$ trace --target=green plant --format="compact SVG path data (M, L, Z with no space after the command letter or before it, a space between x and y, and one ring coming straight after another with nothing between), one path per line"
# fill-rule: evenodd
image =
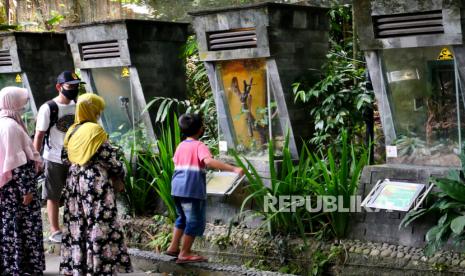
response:
M200 104L196 104L190 100L181 100L174 98L156 97L149 102L144 110L144 112L150 109L154 106L157 106L157 113L155 119L155 123L165 123L169 114L176 113L174 114L192 113L201 114L204 122L205 131L202 140L209 148L213 150L212 154L217 155L218 142L216 109L213 97L205 98Z
M173 124L171 127L170 120L168 120L165 126L162 127L162 134L158 138L156 143L157 149L157 153L150 152L146 155L140 157L139 166L150 176L152 180L150 184L162 200L168 212L168 216L173 222L176 218L175 204L171 196L171 180L173 176L175 167L172 159L177 146L181 141L181 136L178 124ZM177 122L176 115L173 120Z
M366 115L373 106L374 98L373 92L366 89L366 70L360 53L356 49L357 44L351 29L352 11L350 5L334 5L329 12L330 20L330 49L326 57L326 63L323 68L319 81L315 82L315 76L311 75L300 82L293 84L294 100L309 105L309 113L312 119L311 126L315 129L310 142L313 146L321 149L335 141L341 141L342 129L350 129L353 137L361 138L364 134Z
M461 153L462 170L460 173L452 170L446 178L432 178L433 183L441 190L431 195L433 204L428 207L410 211L401 222L398 228L405 227L414 221L426 215L433 218L436 214L438 218L436 225L429 229L426 235L426 240L427 244L424 250L425 255L429 256L433 254L446 244L450 239L453 245L458 246L465 240L465 178L463 174L465 167L465 155Z
M169 114L197 113L202 115L204 122L205 131L202 140L213 152L214 155L218 153L218 130L217 113L213 94L211 90L206 68L203 62L199 58L199 54L195 36L190 36L182 49L181 56L186 62L187 98L182 100L174 98L158 97L153 98L147 105L143 112L153 108L158 109L155 118L156 123L164 123Z
M320 250L316 250L312 255L311 275L315 276L319 275L323 275L325 270L330 262L334 261L337 258L342 254L342 248L340 247L332 247L329 253L327 254Z
M167 250L171 242L172 238L172 233L160 232L155 235L152 235L146 231L146 233L150 236L150 240L152 240L146 245L149 247L157 251L158 252L162 252Z
M201 102L206 98L212 98L212 92L210 86L206 69L203 62L199 58L199 54L197 42L195 36L189 36L187 41L185 45L182 50L181 57L186 60L186 65L187 89L189 97L193 102L197 104Z
M286 265L279 268L278 272L283 273L297 275L301 275L302 273L302 268L300 264L292 263L290 263Z
M289 147L289 137L287 134L282 153L282 158L280 161L280 170L275 169L275 157L273 143L268 143L268 150L270 178L265 180L270 182L269 186L266 185L262 176L249 160L241 158L237 153L233 152L233 155L238 165L243 168L249 184L246 188L250 194L244 199L241 207L239 216L244 216L248 211L244 210L245 206L253 200L259 207L257 211L259 216L263 217L263 221L258 229L265 228L272 235L294 233L299 233L307 245L305 232L307 228L313 230L311 215L302 207L297 207L297 202L291 203L279 209L264 210L264 198L267 196L273 196L277 197L283 195L287 196L292 195L306 196L310 194L308 182L308 178L316 177L309 157L309 152L305 147L301 152L297 165L295 165ZM295 212L282 212L284 208L295 208ZM256 212L252 212L252 216L257 216Z
M314 145L320 148L325 145L330 144L334 140L339 141L341 138L341 130L359 128L364 124L364 114L366 109L371 108L374 99L371 91L366 89L365 68L356 68L346 52L341 49L337 49L330 52L327 56L327 63L325 66L325 78L316 83L313 87L307 90L299 83L293 84L293 89L296 102L311 103L310 114L314 120L314 135L309 141Z
M112 132L109 137L112 142L120 146L123 150L123 152L128 153L132 150L136 152L143 152L144 150L153 146L153 139L148 136L144 122L139 122L141 123L136 124L133 128L128 131L124 133L120 132ZM123 125L119 127L121 129L125 126Z
M341 148L335 145L327 150L326 154L312 154L305 145L302 149L298 160L293 160L288 145L289 137L286 137L280 162L280 170L276 170L273 143L268 144L270 178L265 180L270 181L267 187L264 179L249 160L241 158L237 153L233 153L237 164L243 168L249 183L247 187L249 194L243 201L239 216L243 216L247 213L262 217L263 221L258 229L265 228L271 235L284 234L299 234L307 245L306 235L307 231L320 237L326 237L328 234L339 239L345 236L351 213L340 211L311 213L296 200L290 201L279 209L275 208L264 209L265 197L291 196L295 195L302 196L306 199L310 197L310 202L314 204L316 196L333 196L337 200L335 204L349 209L352 196L356 194L361 171L368 161L369 151L364 147L357 148L349 141L347 131L342 131L342 137ZM252 201L260 208L256 211L244 211L246 204Z
M423 140L417 137L413 136L400 135L398 139L396 139L394 143L397 147L399 152L398 151L399 156L414 155L420 153L420 151L426 147L426 142Z
M44 22L47 30L55 30L56 28L65 18L63 15L58 12L54 10L52 10L50 15L52 16L47 20Z
M326 154L319 157L315 155L311 158L313 167L316 172L321 177L315 178L307 178L311 185L311 189L317 196L332 196L337 198L336 206L350 207L351 197L357 193L358 183L363 167L368 163L369 151L364 147L357 148L348 140L348 132L344 130L342 133L342 148L334 146L327 150ZM350 217L350 212L337 211L322 213L328 217L329 226L334 237L339 239L344 237L346 233L348 224Z
M128 202L131 215L133 216L146 214L148 210L151 210L155 202L153 188L150 184L146 179L147 175L136 164L143 154L142 152L137 151L133 148L131 148L129 155L122 156L122 159L124 162L126 170L125 186L125 190L123 194Z
M440 272L444 272L448 269L448 265L444 263L435 263L431 266L433 270Z
M219 236L213 239L212 242L214 244L218 246L221 250L225 250L228 246L232 244L229 235L225 235L227 236Z
M35 132L35 122L34 113L30 110L24 113L23 113L21 117L24 122L25 123L28 134L31 135Z

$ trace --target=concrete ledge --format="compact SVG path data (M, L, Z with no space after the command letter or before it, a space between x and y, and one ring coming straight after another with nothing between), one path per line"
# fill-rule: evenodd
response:
M147 246L151 239L158 234L164 235L172 231L172 226L166 222L145 218L136 218L121 222L128 245L133 248L141 248L130 250L134 264L144 270L155 270L155 272L172 272L176 275L185 275L191 271L196 275L284 275L267 271L277 271L283 268L289 273L309 273L318 254L328 257L334 248L341 252L328 263L328 267L322 268L330 275L364 275L465 275L465 253L444 249L429 257L425 256L422 247L407 246L386 242L373 242L358 240L341 240L340 244L308 238L309 248L304 248L302 239L287 237L271 237L262 231L257 231L251 228L233 227L228 238L229 227L225 225L218 225L208 224L203 238L196 239L193 249L203 255L208 256L211 263L180 265L176 265L170 257L142 250L153 250ZM60 244L45 242L45 248L48 254L60 255ZM247 267L254 267L259 269L251 269Z
M200 276L207 275L211 276L222 275L227 276L242 275L259 276L261 275L278 276L293 275L267 271L262 271L254 269L250 269L243 266L230 265L217 263L208 263L210 262L185 264L179 265L175 263L174 258L152 252L131 248L129 251L133 264L138 267L146 271L159 272L165 272L172 273L175 275L185 275L189 273L193 273Z

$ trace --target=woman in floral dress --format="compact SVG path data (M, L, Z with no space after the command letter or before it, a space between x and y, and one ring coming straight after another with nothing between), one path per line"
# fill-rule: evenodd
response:
M64 227L61 249L61 260L60 269L66 275L115 275L118 271L131 272L131 264L120 226L116 219L117 213L114 188L109 179L124 178L123 164L119 159L120 153L109 144L107 135L97 121L105 105L102 98L94 94L84 94L78 98L76 109L75 124L71 126L66 136L62 155L63 161L71 165L63 195L65 200L63 221Z
M26 89L15 87L5 87L0 92L0 216L0 275L18 276L31 275L42 275L45 268L45 263L42 232L42 225L40 203L37 191L36 172L40 165L41 159L39 154L34 148L31 140L27 133L26 128L21 118L21 113L28 101L28 93Z

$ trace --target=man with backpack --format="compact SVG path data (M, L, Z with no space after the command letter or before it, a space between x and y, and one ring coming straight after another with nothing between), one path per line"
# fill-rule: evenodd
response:
M48 101L41 106L37 114L36 129L34 140L34 146L36 150L43 153L45 167L44 169L45 181L42 190L42 198L47 201L47 210L50 227L50 241L60 243L62 234L60 228L58 219L61 194L66 181L68 171L68 167L62 163L61 156L65 135L68 129L74 123L75 107L75 101L79 92L79 85L81 81L75 73L70 71L63 71L57 78L56 88L58 92L58 96Z

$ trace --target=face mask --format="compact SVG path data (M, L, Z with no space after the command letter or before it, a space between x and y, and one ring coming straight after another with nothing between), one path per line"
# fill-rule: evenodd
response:
M69 89L69 90L62 87L61 92L67 99L71 100L75 100L77 98L79 91L76 87L76 89Z

